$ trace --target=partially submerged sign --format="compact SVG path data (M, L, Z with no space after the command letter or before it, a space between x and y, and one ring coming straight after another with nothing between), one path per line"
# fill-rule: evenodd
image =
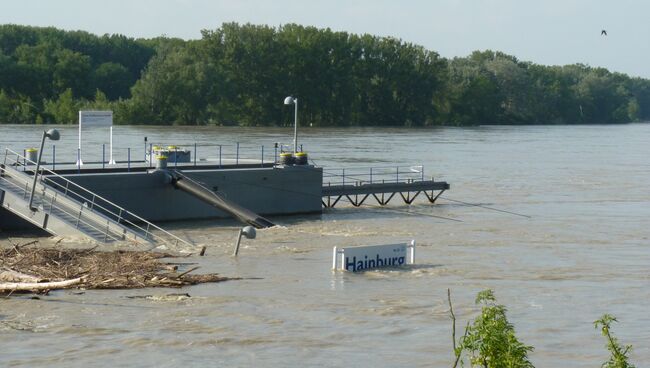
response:
M388 267L399 267L408 264L414 264L415 248L415 239L409 243L389 244L384 245L366 246L347 247L343 248L334 247L333 252L333 269L355 272Z

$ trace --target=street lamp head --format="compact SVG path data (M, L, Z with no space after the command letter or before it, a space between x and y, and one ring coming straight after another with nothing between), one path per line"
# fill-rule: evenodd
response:
M291 96L287 96L284 100L284 104L286 105L290 105L295 103L296 99Z
M246 237L248 239L255 239L256 235L256 231L254 227L250 226L246 226L242 228L241 228L238 234L237 241L233 255L233 256L237 256L238 254L242 235Z
M49 130L45 132L45 136L51 140L56 141L58 141L60 138L60 134L58 130L54 129L49 129Z
M245 226L242 230L242 234L248 239L255 239L256 237L256 231L254 227L250 226Z

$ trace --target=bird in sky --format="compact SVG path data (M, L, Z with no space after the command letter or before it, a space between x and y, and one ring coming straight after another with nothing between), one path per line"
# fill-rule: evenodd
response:
M601 32L601 36L607 36L607 31L603 29Z

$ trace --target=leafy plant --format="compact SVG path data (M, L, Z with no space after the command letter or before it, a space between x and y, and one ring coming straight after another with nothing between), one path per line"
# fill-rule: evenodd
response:
M514 327L507 319L505 306L497 304L493 291L488 289L478 293L475 304L482 304L481 314L477 317L472 324L468 324L464 335L455 350L457 361L466 350L469 354L469 361L473 367L496 368L530 368L534 367L528 358L528 353L532 351L534 347L523 344L515 335Z
M524 344L517 339L513 325L507 320L505 307L497 303L493 291L488 289L478 293L475 303L482 304L481 314L471 323L467 323L464 334L457 343L456 336L456 320L451 299L451 293L448 288L447 292L450 316L452 320L452 334L453 348L455 360L452 367L456 368L459 362L463 365L463 352L468 352L471 367L496 368L534 368L528 357L528 353L533 351L533 347ZM602 368L635 368L635 366L628 362L632 345L622 346L616 337L611 334L611 325L618 320L609 314L605 314L599 319L594 322L595 329L600 329L602 334L607 340L607 348L611 354L608 360L602 364Z
M594 322L595 328L601 330L602 335L606 337L607 341L606 347L610 352L609 360L602 365L603 368L634 368L634 366L628 362L628 353L631 351L632 345L621 346L617 339L611 335L610 327L613 322L617 322L616 318L608 314L604 314L602 317Z

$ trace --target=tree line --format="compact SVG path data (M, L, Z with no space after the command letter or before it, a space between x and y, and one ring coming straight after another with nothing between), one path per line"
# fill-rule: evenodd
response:
M518 60L513 56L491 50L474 52L467 57L443 58L436 52L395 38L353 34L292 24L276 27L225 22L219 29L202 31L202 39L189 41L173 38L135 39L120 35L97 36L86 32L13 25L0 25L0 123L76 123L79 109L112 109L119 124L194 125L207 124L256 126L293 124L292 110L281 103L289 95L299 98L300 122L314 126L428 126L443 125L621 123L650 120L650 81L586 65L546 66Z

